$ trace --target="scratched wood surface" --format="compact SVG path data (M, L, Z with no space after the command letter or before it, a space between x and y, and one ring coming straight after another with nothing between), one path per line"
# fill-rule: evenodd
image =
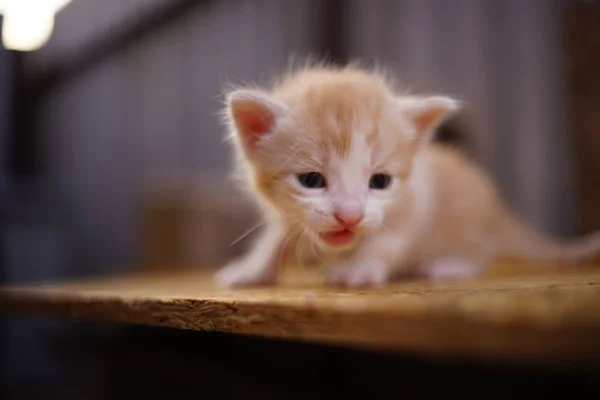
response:
M437 284L420 281L399 282L384 288L364 290L342 290L321 286L317 273L288 273L279 287L227 290L212 285L210 270L160 272L92 279L65 283L46 283L0 289L0 312L30 314L161 326L197 330L210 330L329 343L411 353L522 359L537 358L600 359L600 266L560 267L506 264L497 266L485 276L469 282Z

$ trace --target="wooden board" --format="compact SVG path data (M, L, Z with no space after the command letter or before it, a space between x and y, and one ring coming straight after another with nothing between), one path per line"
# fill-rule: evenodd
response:
M0 311L162 326L186 329L218 331L315 341L430 355L447 355L493 357L516 359L547 357L555 358L600 359L600 266L576 267L545 267L501 265L479 280L459 283L400 282L381 289L361 290L340 290L322 286L313 274L289 274L280 287L226 290L215 287L211 279L212 271L159 272L150 274L114 277L67 283L42 284L0 289Z

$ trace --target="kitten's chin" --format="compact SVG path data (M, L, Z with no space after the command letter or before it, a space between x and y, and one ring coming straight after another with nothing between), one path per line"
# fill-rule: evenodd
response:
M335 248L345 248L351 246L354 242L356 238L357 234L349 230L339 230L335 231L323 232L319 234L320 239L324 242L327 246Z

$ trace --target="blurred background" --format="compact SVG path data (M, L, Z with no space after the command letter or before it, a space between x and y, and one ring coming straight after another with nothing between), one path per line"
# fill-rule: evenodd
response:
M499 185L506 200L531 223L555 235L570 236L600 228L600 82L600 5L599 1L521 0L220 0L63 0L49 40L39 49L25 52L0 47L0 280L5 283L162 268L213 266L243 251L245 243L230 247L231 241L252 226L255 216L252 206L237 193L228 180L230 152L218 119L221 89L226 83L263 82L286 67L292 57L326 56L337 64L356 59L383 65L416 91L450 94L466 101L466 110L441 128L440 140L461 147L487 169ZM3 325L5 382L28 384L61 373L41 336L66 327L39 321L15 321ZM10 0L4 0L3 32L6 36Z

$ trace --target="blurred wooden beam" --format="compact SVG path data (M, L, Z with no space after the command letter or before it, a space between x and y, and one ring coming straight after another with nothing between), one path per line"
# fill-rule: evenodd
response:
M106 59L128 48L137 44L146 37L178 21L198 6L206 6L211 0L168 0L160 3L161 5L143 14L132 22L114 30L109 35L103 35L94 43L64 60L60 60L54 65L48 68L44 74L33 82L33 89L47 93L54 88L94 67Z
M589 232L600 229L600 1L570 1L565 3L565 12L564 16L566 28L567 76L575 148L576 154L575 167L579 201L580 215L579 227L582 232Z
M31 111L36 105L36 101L30 90L30 85L24 71L25 55L19 52L11 51L10 54L13 85L11 93L12 112L11 117L11 134L9 137L9 145L8 162L10 172L19 177L28 178L35 174L40 169L39 150Z
M320 56L335 64L343 64L349 62L348 46L347 11L348 3L343 0L314 0L314 10L317 14L315 17L318 22L314 30L315 34L313 41L315 45L316 53Z

